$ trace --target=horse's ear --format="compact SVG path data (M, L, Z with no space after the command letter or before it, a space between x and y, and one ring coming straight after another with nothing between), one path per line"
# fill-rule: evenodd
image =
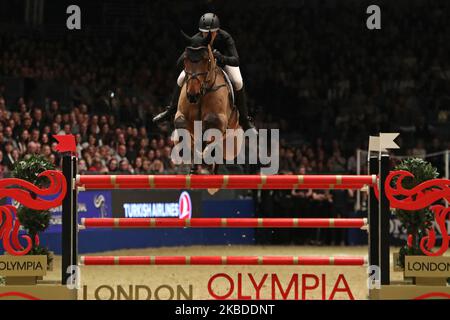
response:
M183 30L180 30L181 33L186 42L190 45L192 41L192 38L187 35Z

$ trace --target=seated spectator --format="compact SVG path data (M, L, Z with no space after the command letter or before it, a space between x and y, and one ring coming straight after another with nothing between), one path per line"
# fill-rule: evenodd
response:
M10 141L5 144L4 152L5 151L3 158L3 164L10 170L12 170L13 166L15 163L15 161L12 152L13 154L14 147L13 149L13 145Z
M143 162L142 167L142 174L150 174L152 173L151 168L151 161L147 159L146 158Z
M83 159L79 159L78 162L78 173L81 174L85 174L88 170L87 171L86 161Z
M17 162L21 161L20 160L20 153L18 149L13 149L12 154L11 152L12 158L13 167Z
M131 174L133 173L129 163L127 159L124 159L120 161L119 169L119 173L122 174Z
M28 130L23 130L18 143L18 148L21 154L25 154L26 153L29 140L29 134Z
M104 172L104 169L101 160L99 158L95 158L92 163L91 167L87 170L89 171L94 172Z
M143 161L141 157L137 157L134 162L134 173L137 174L145 174L143 168Z
M126 156L127 156L127 149L125 144L120 144L118 148L117 153L115 156L116 160L119 162L123 160L128 160Z
M154 160L150 167L150 171L154 174L160 174L164 172L164 166L163 162L157 159L155 160Z
M0 178L5 178L7 175L8 171L9 171L7 166L4 164L3 157L3 153L4 152L0 151Z
M113 173L117 172L119 168L118 167L118 161L114 158L110 160L108 164L108 169L109 173Z

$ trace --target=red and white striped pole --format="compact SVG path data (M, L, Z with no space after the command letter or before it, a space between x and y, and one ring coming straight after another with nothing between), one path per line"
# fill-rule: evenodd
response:
M114 266L133 265L137 266L148 265L277 265L292 266L296 265L311 266L362 266L367 265L367 257L355 256L324 257L302 256L81 256L81 265L90 266Z
M264 175L78 175L76 180L78 187L86 189L311 189L360 189L366 186L374 186L378 178L374 175Z
M189 219L167 218L82 218L80 224L86 228L116 228L120 229L129 228L367 228L367 219L363 218L333 219L335 218L195 218Z

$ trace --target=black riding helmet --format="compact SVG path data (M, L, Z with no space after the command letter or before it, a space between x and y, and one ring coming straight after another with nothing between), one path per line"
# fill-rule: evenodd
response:
M212 32L217 31L220 27L220 22L218 16L213 13L207 13L203 15L202 15L199 22L199 31L204 32Z

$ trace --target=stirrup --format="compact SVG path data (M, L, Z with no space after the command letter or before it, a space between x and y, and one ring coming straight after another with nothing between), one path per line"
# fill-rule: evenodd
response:
M172 114L171 106L167 106L165 111L162 112L157 115L152 119L153 123L157 123L169 120L169 119Z
M245 118L247 119L242 119L240 122L240 124L242 127L244 131L250 130L253 134L257 135L258 133L256 129L256 128L252 122L252 118L250 117Z

